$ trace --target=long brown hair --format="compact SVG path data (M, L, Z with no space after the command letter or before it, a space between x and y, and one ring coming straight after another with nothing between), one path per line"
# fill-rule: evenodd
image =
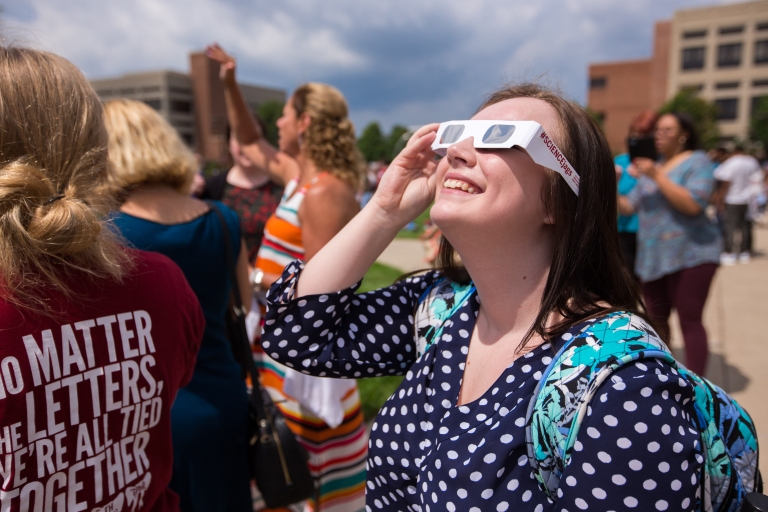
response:
M102 105L89 83L74 65L59 56L29 49L0 47L0 287L4 300L26 309L50 313L46 292L51 289L71 298L65 278L72 270L95 279L109 278L119 280L130 261L104 222L111 205L106 189L107 137L102 118Z
M292 96L292 104L298 116L306 112L312 120L304 135L302 147L319 170L326 170L351 186L356 192L360 191L364 170L362 158L356 144L354 125L348 118L348 107L343 95L338 89L324 83L307 83L296 89Z
M625 265L619 246L617 224L616 178L611 152L599 127L582 107L537 84L526 83L507 86L491 94L477 111L507 99L520 98L534 98L544 101L554 109L560 119L561 127L552 134L559 147L580 175L580 193L577 197L562 178L555 172L549 171L542 198L547 209L554 219L554 253L539 312L531 328L518 348L524 347L534 333L548 340L552 340L580 321L598 314L620 310L636 313L648 320L638 285ZM450 243L442 236L436 266L448 278L456 282L469 283L470 277ZM560 314L564 319L555 325L547 326L552 313Z

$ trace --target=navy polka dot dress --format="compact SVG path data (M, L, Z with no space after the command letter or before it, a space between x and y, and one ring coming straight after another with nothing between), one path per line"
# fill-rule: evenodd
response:
M699 509L703 454L693 417L692 388L679 380L670 367L650 359L620 368L601 386L591 403L554 500L548 499L533 477L525 442L526 409L536 386L554 353L552 345L544 344L512 363L482 397L468 404L457 406L464 366L479 304L475 294L456 310L437 341L418 358L412 317L422 292L441 275L435 272L405 280L388 288L355 296L355 287L333 294L292 298L301 266L294 262L270 291L267 319L262 344L265 351L283 364L314 375L347 378L388 375L406 375L401 385L380 411L371 431L367 472L366 509L393 511L620 511L694 511Z

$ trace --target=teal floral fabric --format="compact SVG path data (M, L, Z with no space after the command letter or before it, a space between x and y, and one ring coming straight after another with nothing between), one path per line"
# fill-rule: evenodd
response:
M721 389L705 379L689 371L675 361L669 350L649 325L640 317L624 312L617 312L586 322L563 336L564 344L540 380L529 406L526 423L526 430L529 458L533 465L535 478L548 495L554 496L573 449L591 400L600 386L617 369L628 363L645 359L657 359L671 366L674 374L694 387L695 395L695 409L705 455L704 493L700 510L737 512L746 493L756 490L758 449L755 427L749 415Z

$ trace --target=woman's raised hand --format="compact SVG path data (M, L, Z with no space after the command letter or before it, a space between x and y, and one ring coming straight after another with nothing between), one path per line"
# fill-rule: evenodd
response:
M434 199L436 186L435 171L437 164L434 158L435 154L431 149L431 145L435 138L439 124L434 123L422 127L413 134L406 146L392 162L382 177L376 192L371 201L380 210L392 221L405 225L424 211Z
M220 79L225 82L235 82L235 75L236 63L235 58L224 51L218 43L214 43L206 47L206 54L208 58L220 63Z

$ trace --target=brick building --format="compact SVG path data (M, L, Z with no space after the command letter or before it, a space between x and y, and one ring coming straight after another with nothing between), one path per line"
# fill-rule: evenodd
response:
M650 109L655 111L666 101L671 22L663 21L655 24L653 52L651 59L592 64L589 68L589 83L588 106L602 118L604 131L612 152L617 153L625 151L625 141L630 123L639 112Z
M768 0L677 11L671 20L659 22L655 27L652 57L645 60L592 64L589 68L588 106L603 117L603 127L612 151L623 152L629 123L635 115L645 109L656 110L668 99L684 89L696 91L702 97L717 104L719 108L718 126L723 137L729 139L747 139L752 111L758 98L768 95Z
M113 78L90 81L98 95L104 100L119 98L128 98L142 101L158 111L179 133L184 140L207 161L228 161L228 144L226 138L227 118L223 86L218 76L219 66L206 57L202 52L190 53L190 73L186 74L170 71L136 73ZM251 110L255 113L260 105L268 101L286 102L286 91L241 83L243 95Z

